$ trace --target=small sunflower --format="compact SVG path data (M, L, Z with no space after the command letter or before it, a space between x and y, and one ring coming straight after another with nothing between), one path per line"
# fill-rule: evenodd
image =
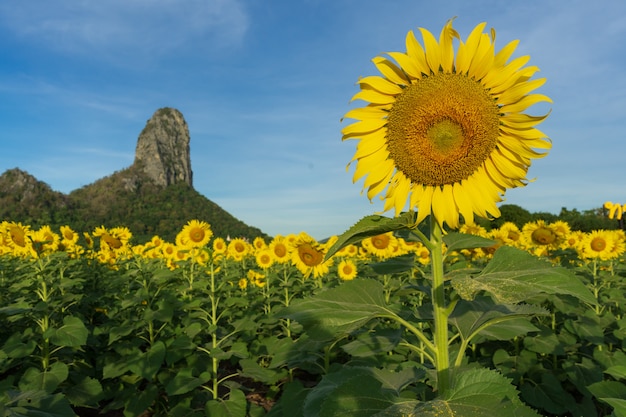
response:
M340 279L346 281L353 280L357 275L357 268L352 260L342 260L339 264L337 270L338 275Z
M290 243L285 237L281 235L276 235L270 243L269 246L270 251L272 254L276 263L283 264L287 263L291 258L291 254L292 248Z
M190 220L176 236L176 244L180 246L184 246L196 248L205 246L209 241L213 235L210 225L207 222L195 220Z
M397 215L408 205L409 210L417 209L417 223L431 214L441 226L445 223L452 228L459 228L461 215L466 223L472 223L475 215L487 218L501 215L496 203L500 202L506 189L525 185L527 172L532 159L541 157L551 145L544 134L534 127L548 116L532 116L522 113L534 104L551 101L546 95L529 93L542 85L546 79L531 80L538 67L524 67L528 60L527 56L509 60L517 45L515 40L496 53L494 31L483 33L486 23L478 24L463 43L450 20L443 28L438 42L429 31L420 28L425 47L417 41L411 30L406 37L406 53L389 52L389 58L377 57L372 61L383 76L368 76L359 80L360 90L353 98L369 102L365 107L352 109L344 116L358 121L342 129L342 140L359 139L352 161L356 161L354 182L364 177L364 187L370 200L379 193L384 201L384 211L393 209ZM453 39L460 41L455 55Z
M256 264L261 268L265 270L271 267L274 262L274 258L271 251L267 248L256 250L255 255Z
M227 250L227 246L226 242L223 238L219 237L213 240L213 249L214 253L219 254L225 254Z
M227 255L228 257L237 261L241 261L244 257L250 253L251 249L251 245L245 240L241 238L233 238L229 243L227 249Z
M607 260L613 258L613 254L612 250L614 245L613 235L608 231L604 230L597 230L589 233L582 240L579 247L579 253L582 258L589 259L594 259Z

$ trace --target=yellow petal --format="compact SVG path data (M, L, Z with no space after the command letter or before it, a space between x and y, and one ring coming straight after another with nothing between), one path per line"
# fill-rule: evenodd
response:
M404 74L397 66L387 59L381 57L377 57L372 60L375 65L382 75L386 77L390 81L398 85L407 85L410 83L406 78Z
M395 96L381 93L375 90L369 88L368 89L366 85L362 90L357 93L352 97L351 101L360 100L375 104L391 104L395 102Z
M382 128L388 122L384 119L367 119L360 121L356 122L343 128L341 132L344 139L355 136L360 136L377 130Z
M540 87L544 84L546 80L545 78L542 78L518 84L509 88L500 94L498 98L498 104L503 105L510 103L514 103L520 100L524 96L530 92Z
M525 96L517 102L510 104L506 104L502 106L501 111L504 113L516 113L521 112L525 110L529 107L533 105L538 103L545 102L552 103L551 99L545 95L541 94L532 94Z
M376 119L382 119L388 115L388 111L381 107L377 106L371 106L361 107L349 110L342 119L348 118L357 120Z
M437 42L432 33L427 30L423 28L419 28L422 35L424 41L426 61L427 61L429 68L432 73L437 73L441 64L441 51L439 46Z
M455 183L453 186L453 191L454 199L460 213L463 217L466 224L474 224L474 214L472 205L471 201L468 196L465 189L465 185L466 181L462 181L459 183Z
M485 21L474 28L468 37L465 43L461 42L458 49L456 61L456 70L460 73L467 73L469 69L479 43L480 38L486 24Z
M454 38L459 38L458 32L452 28L452 22L453 20L449 20L442 30L440 35L439 44L439 48L440 52L441 60L440 64L444 72L449 73L453 72L454 64L454 55L453 42L452 44Z
M407 55L400 52L389 52L388 55L398 63L401 69L414 79L422 79L422 72L418 65L418 61L413 60Z
M379 92L388 95L397 95L401 93L403 89L397 85L381 77L377 76L370 76L360 79L358 82L361 86L366 85Z

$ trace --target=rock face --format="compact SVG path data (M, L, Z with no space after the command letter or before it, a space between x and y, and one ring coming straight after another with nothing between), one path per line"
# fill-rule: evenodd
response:
M180 182L193 186L190 153L190 137L187 124L182 115L178 110L171 108L161 108L155 112L140 134L137 142L134 165L140 168L158 185L165 187Z

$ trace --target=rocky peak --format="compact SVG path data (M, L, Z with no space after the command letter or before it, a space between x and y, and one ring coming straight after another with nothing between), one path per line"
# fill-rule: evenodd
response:
M165 187L183 181L192 187L192 175L190 155L190 137L187 124L182 115L178 110L171 108L161 108L155 112L140 134L137 142L134 165L139 168L158 185Z

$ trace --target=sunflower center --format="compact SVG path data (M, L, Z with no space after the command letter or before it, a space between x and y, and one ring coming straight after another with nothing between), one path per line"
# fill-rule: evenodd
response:
M274 248L274 252L277 257L281 258L287 255L287 251L286 247L282 244L277 244Z
M533 242L537 244L544 245L548 245L556 241L556 234L552 230L545 228L538 228L537 230L533 231L531 237Z
M373 246L378 249L382 250L386 249L389 245L390 239L388 235L382 234L383 235L379 235L372 237L371 241Z
M489 156L496 146L499 135L500 114L498 105L486 89L478 82L461 74L445 74L441 73L415 81L398 95L389 113L387 124L387 148L398 169L408 177L412 183L433 186L455 183L468 178Z
M601 252L606 249L607 245L607 241L601 238L597 237L590 242L590 245L591 249L597 252Z
M313 248L310 244L303 244L298 247L298 253L300 258L304 264L310 267L318 266L322 262L324 257L322 253Z
M200 242L204 239L205 235L205 231L202 228L196 227L190 231L189 236L190 240L196 243Z

